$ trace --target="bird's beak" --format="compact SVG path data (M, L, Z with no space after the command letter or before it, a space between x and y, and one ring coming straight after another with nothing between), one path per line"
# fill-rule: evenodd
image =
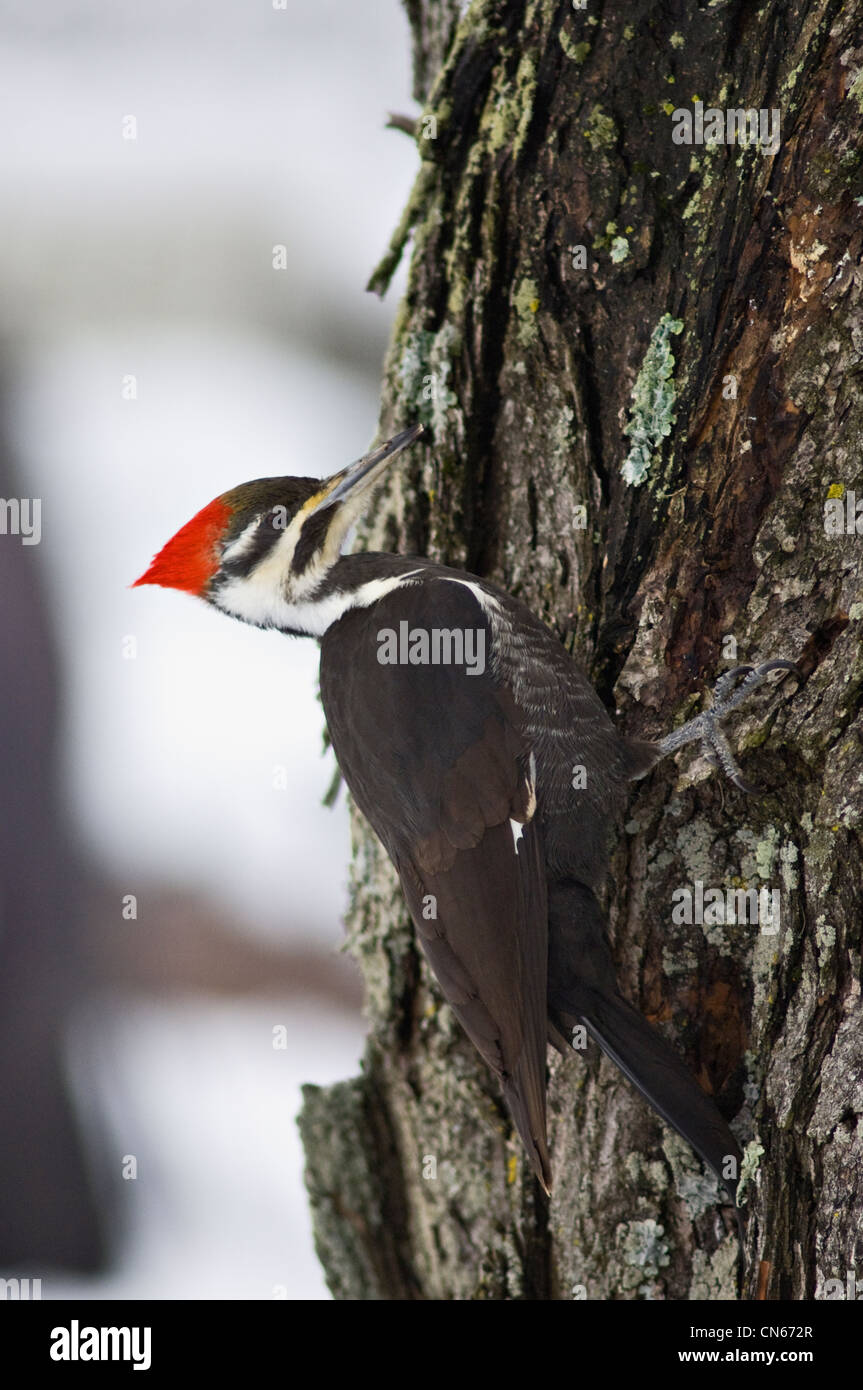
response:
M339 503L349 494L356 490L360 492L377 480L384 467L397 453L417 440L424 432L424 426L419 424L401 432L374 450L335 475L328 480L326 493L312 510L313 514Z

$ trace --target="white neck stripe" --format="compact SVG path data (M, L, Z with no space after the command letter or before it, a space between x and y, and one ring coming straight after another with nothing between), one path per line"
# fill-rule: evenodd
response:
M351 608L369 606L397 588L410 583L421 571L415 570L404 575L369 581L355 590L332 593L319 600L309 599L289 602L281 594L263 591L255 586L253 580L232 581L218 590L216 600L218 606L233 615L253 624L320 637Z

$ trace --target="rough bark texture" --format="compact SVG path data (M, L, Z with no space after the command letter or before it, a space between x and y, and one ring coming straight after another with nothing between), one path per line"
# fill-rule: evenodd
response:
M741 660L802 657L806 682L754 699L730 729L747 776L766 792L747 798L688 753L637 785L612 850L606 902L622 988L677 1043L749 1148L747 1259L742 1262L701 1165L597 1052L550 1059L550 1128L556 1187L548 1204L530 1176L493 1081L455 1023L418 956L394 875L369 829L356 821L350 945L364 972L371 1032L362 1077L324 1092L309 1087L302 1122L319 1252L337 1298L667 1299L755 1297L821 1298L830 1279L863 1274L863 1016L860 1003L863 779L862 534L826 534L824 500L863 489L863 209L863 6L859 3L636 3L579 10L563 0L407 2L415 40L417 97L437 123L419 124L420 174L402 225L373 283L381 291L410 231L414 242L409 285L385 369L383 428L426 419L434 442L382 505L369 545L424 553L494 578L539 612L583 665L629 734L657 737L695 709L718 673ZM673 107L780 108L779 150L673 143ZM706 888L767 887L782 892L778 934L741 922L675 925L672 892L701 879Z

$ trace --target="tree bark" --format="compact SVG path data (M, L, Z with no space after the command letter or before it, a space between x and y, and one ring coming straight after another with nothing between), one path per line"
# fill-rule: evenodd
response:
M863 496L863 274L863 4L829 0L575 7L567 0L406 2L414 37L420 171L406 214L372 286L382 291L412 231L411 273L385 369L383 431L425 419L434 444L401 470L363 542L433 557L494 579L538 612L583 665L627 734L657 738L695 710L722 669L779 655L800 660L805 678L752 699L729 730L747 776L763 793L747 797L689 751L637 784L612 848L605 906L622 989L679 1048L748 1147L746 1259L701 1165L596 1049L549 1061L550 1134L556 1186L548 1203L530 1174L493 1080L457 1026L418 953L393 870L369 829L355 817L350 946L364 973L371 1030L362 1077L327 1090L308 1088L301 1122L319 1254L335 1297L362 1299L708 1299L825 1297L854 1270L863 1284L863 1037L860 985L863 903L862 534L830 534L824 502ZM711 107L781 112L778 148L675 143L671 134L696 99ZM780 924L675 921L680 889L777 889Z

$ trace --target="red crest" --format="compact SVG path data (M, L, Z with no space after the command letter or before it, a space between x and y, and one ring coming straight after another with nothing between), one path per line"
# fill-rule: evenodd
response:
M233 511L221 498L217 498L201 510L173 536L155 557L146 571L131 587L148 584L170 587L201 595L219 565L218 542L223 535Z

